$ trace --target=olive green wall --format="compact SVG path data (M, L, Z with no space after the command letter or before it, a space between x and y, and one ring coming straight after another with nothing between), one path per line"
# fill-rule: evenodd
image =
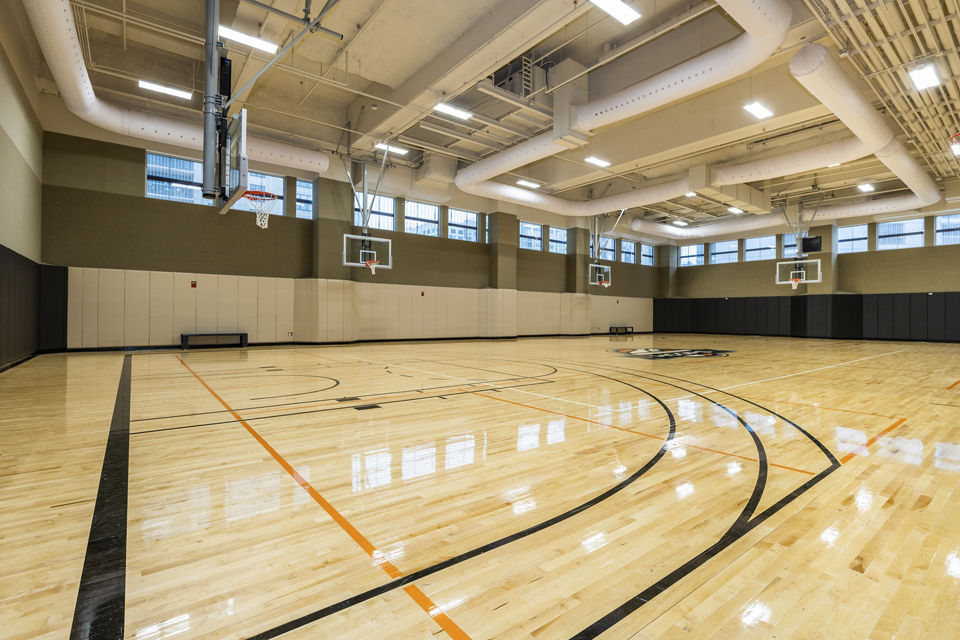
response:
M553 292L567 292L567 255L523 249L517 249L517 289L524 291Z
M909 249L890 250L838 255L838 289L845 292L869 294L874 293L941 292L960 290L960 244Z

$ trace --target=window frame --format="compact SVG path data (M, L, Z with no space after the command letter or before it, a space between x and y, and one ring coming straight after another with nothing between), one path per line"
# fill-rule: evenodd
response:
M372 200L369 228L387 231L396 231L396 221L397 201L395 197L379 194L381 195L368 194L366 196ZM362 212L357 206L359 200L356 196L354 199L354 216L353 218L354 226L362 227ZM390 201L392 204L392 212L388 212L382 211L377 208L377 202ZM373 224L375 218L379 220L383 218L389 218L392 225L388 228ZM362 193L359 197L362 198Z
M638 242L620 238L620 261L627 264L636 264L637 254L637 250L636 249ZM629 251L625 248L629 245L631 248ZM627 255L631 257L631 259L626 259Z
M477 242L479 238L479 220L480 213L451 207L448 207L447 222L447 238L450 239L471 242ZM465 224L452 222L451 219L454 213L462 213L469 214L474 216L474 225L472 226ZM452 237L450 233L450 228L465 229L473 232L473 238L462 238Z
M566 255L567 253L569 234L569 230L565 228L561 228L550 226L548 226L548 252L553 253ZM563 240L556 239L552 236L554 231L563 232ZM562 251L556 251L554 245L558 246L562 245Z
M793 255L787 253L788 246L789 247L797 248L799 243L797 242L798 238L792 233L781 234L781 259L788 259L796 256L796 250ZM787 240L788 236L793 238L793 243L788 245Z
M656 261L655 246L646 244L640 243L641 250L640 251L640 262L641 266L655 266ZM649 263L647 260L649 257Z
M777 260L776 235L770 235L748 238L744 238L744 252L743 262L752 262L770 260ZM755 241L772 241L772 246L762 246L751 248L749 246L750 240ZM762 252L772 252L772 255L766 256Z
M441 226L442 206L431 203L411 200L405 200L404 205L404 228L402 232L427 237L435 237L439 238L441 234ZM436 219L423 218L418 216L410 215L411 208L416 208L419 207L428 207L436 210ZM415 226L424 225L428 225L435 226L435 233L426 233L416 230L411 230L408 226L408 221L412 222ZM414 207L409 206L414 204Z
M739 240L735 239L708 243L710 244L710 257L709 261L710 265L723 264L739 263ZM716 251L718 245L726 245L722 251ZM726 249L732 244L733 250ZM724 256L722 260L717 259L718 256ZM732 259L725 259L728 256L732 256Z
M705 251L705 243L697 243L699 244L681 245L678 248L678 267L704 266ZM683 255L683 250L689 248L693 248L697 249L697 252L686 256ZM685 265L684 261L692 258L696 261L692 262L687 262Z
M893 250L911 248L923 248L925 241L925 226L923 217L902 220L883 222L878 222L876 226L876 251ZM894 233L882 234L882 228L889 225L904 225L907 223L919 223L919 231L914 231L903 233ZM916 237L920 236L920 243L916 246L912 246L898 243L894 246L882 246L881 240L891 238L896 239Z
M865 223L864 224L837 226L837 254L842 254L857 253L869 251L869 225ZM841 230L848 229L858 229L862 227L864 235L861 237L841 238ZM864 244L862 249L855 248L857 242L863 242ZM853 248L845 250L843 249L848 246Z
M616 237L600 235L599 245L600 245L597 255L599 260L605 260L609 262L616 262ZM612 257L604 257L605 252L612 252ZM608 243L611 246L604 246Z
M518 248L527 250L538 251L543 251L543 225L520 220L518 223ZM524 233L525 225L528 231L532 229L537 229L537 235L532 235L528 233ZM524 246L524 240L528 240L531 246Z
M297 179L296 182L295 205L295 217L302 219L313 219L314 215L313 210L313 205L315 194L314 183L312 181ZM300 190L302 185L308 185L310 190L310 200L301 197ZM302 211L298 206L302 204L309 204L309 216L304 216L300 213L307 213L306 211Z
M934 246L944 246L960 244L960 214L944 214L946 215L936 216L934 222ZM938 228L941 220L943 220L944 224L948 224L948 219L950 224L956 224L956 226L942 229ZM941 238L949 238L949 240L941 242ZM955 234L952 238L948 234ZM949 219L956 219L954 221Z
M202 178L198 181L179 180L166 176L150 176L150 156L155 156L159 158L165 158L177 161L190 163L194 172L199 168L202 176L202 162L191 158L152 151L147 150L145 155L144 176L144 197L148 198L188 204L195 204L203 206L212 206L216 200L202 197ZM150 181L176 186L182 186L192 192L199 193L199 200L188 200L184 198L168 197L150 194ZM172 171L185 171L185 169L166 168Z

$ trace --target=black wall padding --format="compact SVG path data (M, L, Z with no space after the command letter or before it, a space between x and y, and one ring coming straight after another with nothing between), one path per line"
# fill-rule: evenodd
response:
M0 368L36 353L38 344L38 318L40 281L39 266L31 260L5 247L0 244Z
M930 341L960 341L960 292L942 293L924 293L851 295L850 294L741 298L709 298L701 299L659 298L654 300L654 331L661 332L787 336L817 338L913 340Z
M67 348L67 295L68 269L62 266L40 265L39 332L38 351L59 351Z

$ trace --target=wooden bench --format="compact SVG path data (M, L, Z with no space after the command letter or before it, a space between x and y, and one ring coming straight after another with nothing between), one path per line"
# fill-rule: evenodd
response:
M181 348L186 349L192 346L199 346L203 347L216 346L231 346L248 347L248 334L244 332L231 332L229 333L207 333L181 334Z
M611 335L618 334L630 334L634 333L634 326L622 326L618 325L609 327L609 332Z

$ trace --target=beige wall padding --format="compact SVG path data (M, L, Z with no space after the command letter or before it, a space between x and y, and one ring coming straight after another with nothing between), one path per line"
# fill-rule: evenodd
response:
M247 331L251 343L298 342L343 342L366 340L495 337L537 335L605 333L610 325L633 325L637 331L652 331L652 300L581 294L403 285L336 280L257 277L71 267L68 276L68 348L93 348L178 345L181 333Z

